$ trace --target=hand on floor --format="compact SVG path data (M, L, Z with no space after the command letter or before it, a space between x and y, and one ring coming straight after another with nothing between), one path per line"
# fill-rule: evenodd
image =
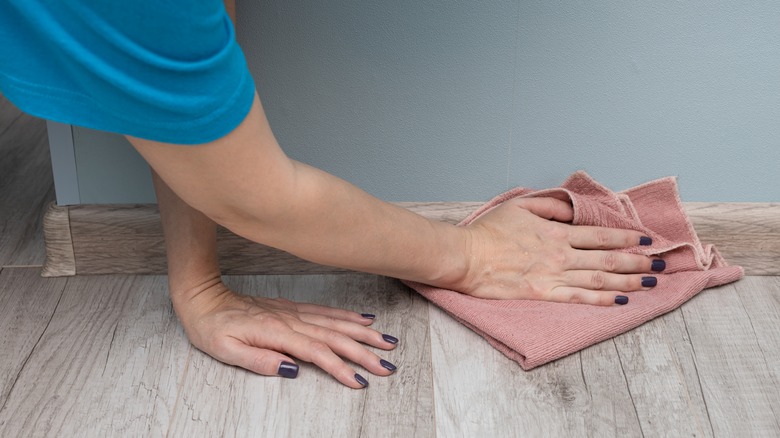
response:
M246 296L230 291L221 281L186 301L173 304L191 343L204 352L225 363L238 366L262 375L276 375L293 378L297 375L298 367L288 354L301 360L314 363L345 385L357 389L365 387L368 382L343 361L342 357L362 366L371 373L382 376L390 375L396 367L368 350L363 344L387 350L394 349L397 339L367 327L373 320L373 314L366 317L354 312L319 305L299 303L280 298L275 299Z
M564 223L573 220L573 209L568 203L552 198L516 198L503 203L465 227L471 231L472 263L463 286L457 289L472 296L497 299L527 299L600 305L626 304L628 298L622 293L647 289L655 285L656 279L649 272L663 270L663 261L654 262L650 257L608 250L639 245L643 235L636 231L584 226L575 226ZM651 243L645 238L643 244Z

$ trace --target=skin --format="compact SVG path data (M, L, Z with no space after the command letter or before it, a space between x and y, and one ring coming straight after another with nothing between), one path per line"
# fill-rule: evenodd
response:
M638 245L641 234L635 231L567 225L574 213L567 203L553 199L524 199L507 201L464 228L433 221L377 199L345 181L287 157L276 142L257 95L250 113L233 132L215 141L197 146L185 146L127 137L153 169L168 253L169 285L173 305L192 344L219 360L264 375L277 375L281 361L295 362L292 357L315 364L349 387L362 389L348 360L381 377L391 374L366 345L388 350L396 346L383 340L381 333L368 327L372 321L354 312L279 299L248 297L228 289L221 281L216 252L215 228L217 223L250 240L272 246L318 263L421 282L484 298L505 299L529 299L614 306L615 296L642 289L641 278L651 271L651 258L608 250Z

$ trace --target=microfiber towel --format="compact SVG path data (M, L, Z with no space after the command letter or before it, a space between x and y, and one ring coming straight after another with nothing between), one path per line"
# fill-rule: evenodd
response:
M574 210L573 224L639 230L654 240L652 246L637 246L619 251L662 257L666 262L667 269L662 274L654 274L658 279L657 286L649 290L629 293L630 301L627 305L603 307L584 304L557 303L528 300L493 300L476 298L452 291L412 282L405 283L487 340L493 346L528 370L568 355L623 333L676 308L704 289L735 281L745 276L742 267L729 265L712 245L703 245L699 240L679 198L676 181L673 177L655 180L622 192L616 193L601 185L584 172L575 172L560 187L536 191L525 188L516 188L494 198L458 224L466 225L506 200L518 197L553 197L571 202Z

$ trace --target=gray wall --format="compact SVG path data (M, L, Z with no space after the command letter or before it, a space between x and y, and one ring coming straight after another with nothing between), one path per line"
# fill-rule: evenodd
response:
M659 177L678 174L684 201L780 201L780 30L780 2L694 1L497 1L493 2L426 0L379 2L354 1L238 0L238 33L274 131L289 155L340 176L387 200L484 200L514 185L537 187L556 185L571 172L581 168L616 190ZM81 203L153 201L148 169L121 138L79 129L74 133Z

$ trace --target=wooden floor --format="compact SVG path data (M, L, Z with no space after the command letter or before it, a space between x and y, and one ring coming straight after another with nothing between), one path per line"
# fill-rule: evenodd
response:
M367 390L348 390L314 367L303 364L297 380L261 377L217 362L190 346L172 311L163 276L82 276L47 279L39 277L43 257L38 218L53 194L42 122L20 114L6 102L0 102L0 243L0 437L35 436L324 436L328 437L495 436L701 436L705 437L780 436L780 280L776 277L749 277L739 283L703 292L681 308L625 334L533 371L524 372L481 339L394 280L359 274L296 276L238 276L226 278L231 287L249 293L320 303L378 314L375 327L402 339L398 349L382 355L400 367L396 374L388 378L371 377Z

